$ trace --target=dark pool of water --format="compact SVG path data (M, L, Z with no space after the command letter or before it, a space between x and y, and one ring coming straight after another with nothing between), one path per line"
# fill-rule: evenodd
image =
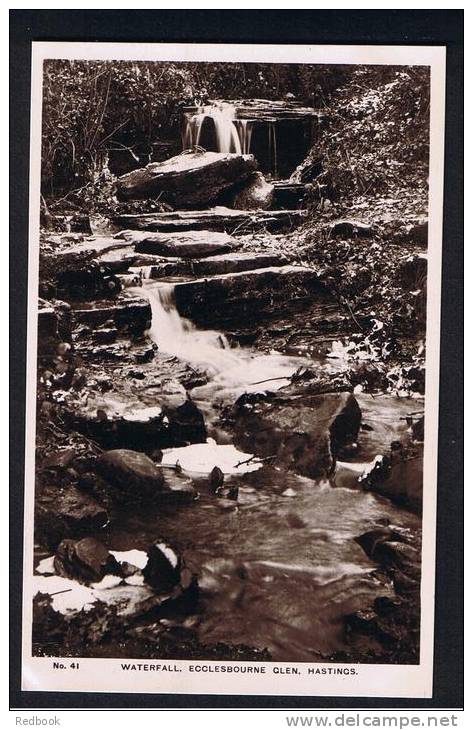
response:
M268 648L275 660L313 660L322 654L345 648L343 622L345 615L371 604L377 595L391 595L391 589L371 574L376 566L353 539L384 520L403 528L419 528L418 517L373 494L356 489L356 474L340 488L329 482L316 482L276 468L265 467L259 471L237 477L227 477L226 484L238 483L240 488L238 505L210 494L205 479L195 481L201 495L197 503L177 509L169 508L124 516L108 530L109 545L114 549L146 548L155 540L164 538L182 552L191 568L199 574L202 597L201 613L198 618L200 639L205 643L222 642ZM391 441L402 438L407 429L405 415L420 408L415 400L360 395L364 423L374 430L361 430L359 447L354 466L388 449Z

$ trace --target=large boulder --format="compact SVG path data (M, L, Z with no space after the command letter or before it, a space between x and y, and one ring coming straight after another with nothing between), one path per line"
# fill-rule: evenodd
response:
M237 243L233 237L224 232L198 231L188 231L190 232L160 233L151 233L135 245L135 251L139 253L150 254L166 257L196 258L231 252L237 247Z
M274 192L274 185L266 181L265 177L261 172L257 171L244 183L242 187L235 195L233 199L233 207L242 210L248 210L269 209L272 204Z
M125 386L121 392L118 385L113 391L101 393L93 391L86 402L79 396L71 392L62 408L62 416L69 428L91 438L106 449L133 449L154 455L157 450L174 446L182 446L205 441L207 434L203 415L194 403L181 394L163 394L158 401L148 396L147 401L155 404L147 406L145 398L136 393L132 395Z
M361 411L355 398L349 393L331 393L320 395L265 394L242 395L236 403L230 417L234 424L236 445L261 457L274 457L276 465L281 463L301 474L313 478L328 476L333 470L338 450L345 445L356 441L361 421Z
M422 450L418 448L417 452L407 453L392 451L390 455L376 458L371 467L363 476L360 483L363 488L388 498L394 502L416 513L422 513L423 493L423 459Z
M161 471L150 458L143 453L125 449L117 449L103 453L96 464L99 472L121 496L139 501L153 499L164 486L164 478Z
M179 155L161 163L152 163L143 168L128 173L117 180L116 187L117 196L121 199L139 199L156 198L180 207L193 206L206 206L216 202L223 193L244 180L256 169L256 162L253 156L212 152L193 152Z

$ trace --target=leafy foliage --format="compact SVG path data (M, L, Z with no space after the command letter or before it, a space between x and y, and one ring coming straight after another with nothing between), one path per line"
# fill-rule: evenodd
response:
M107 157L110 151L125 151L141 162L148 161L154 142L178 138L183 105L200 104L210 98L250 98L256 96L274 99L289 93L305 101L319 105L325 103L331 91L345 81L351 72L350 67L302 66L296 64L190 63L107 61L83 61L51 60L44 63L42 158L42 190L45 197L52 199L59 193L86 186L92 191L91 205L98 188L108 180Z
M42 163L43 189L46 194L53 195L57 188L67 188L76 183L75 187L96 180L103 175L108 151L115 149L125 149L137 143L149 142L164 129L168 129L176 124L177 101L188 97L191 92L189 85L191 73L184 65L151 63L60 61L46 61L44 68Z
M427 186L429 139L429 69L425 67L360 66L354 70L350 80L333 94L316 144L307 159L293 175L294 180L300 180L303 172L317 160L324 167L319 181L336 191L338 200L360 195L387 194L413 185L425 191Z

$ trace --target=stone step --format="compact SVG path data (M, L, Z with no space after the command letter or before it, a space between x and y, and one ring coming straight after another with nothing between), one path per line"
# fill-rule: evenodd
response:
M151 326L151 308L147 298L124 290L116 297L112 299L78 303L72 309L72 316L74 323L95 329L109 323L121 333L128 332L135 335L142 333Z
M152 232L135 242L135 252L142 254L148 254L169 257L197 258L231 252L239 247L238 241L228 233L205 230L201 231L175 232L166 233Z
M213 325L222 327L241 323L243 317L247 321L270 318L282 311L290 312L302 302L310 303L316 301L333 303L333 299L320 282L315 271L307 267L286 265L268 267L218 275L176 284L175 289L176 306L180 314L203 326Z
M200 277L234 273L269 267L287 266L287 258L281 254L273 253L262 253L236 252L208 257L204 259L175 259L160 262L144 268L139 266L129 269L135 274L144 273L145 278L156 279L178 276L195 276Z
M307 216L307 210L246 211L228 208L222 206L204 210L194 210L159 213L122 215L110 217L111 224L117 229L123 229L164 232L202 230L224 231L233 235L240 235L249 231L265 229L269 231L288 229L301 223Z
M274 180L273 206L277 209L279 208L286 209L295 209L301 207L303 204L307 189L305 184L292 182L289 180Z

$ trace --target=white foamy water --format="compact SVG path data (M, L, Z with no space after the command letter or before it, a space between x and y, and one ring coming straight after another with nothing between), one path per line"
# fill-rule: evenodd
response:
M160 283L146 286L144 290L149 296L152 312L152 324L149 334L158 346L160 351L177 357L185 361L202 367L211 372L217 372L239 366L239 358L230 348L227 338L221 333L217 331L198 331L190 321L180 316L175 306L174 297L174 284Z
M193 389L193 398L209 400L232 401L244 392L260 392L266 390L276 390L288 384L292 375L302 364L302 359L279 354L261 355L244 349L232 348L224 334L214 330L199 330L188 320L180 316L175 305L173 284L159 282L146 285L144 289L150 300L152 312L152 324L149 335L156 343L161 352L173 355L197 367L202 368L213 377L210 384Z
M257 470L262 467L262 462L251 455L240 451L230 444L218 445L213 438L208 438L206 443L192 444L188 446L163 450L162 466L169 467L175 467L178 462L182 469L188 472L208 475L216 465L225 474L238 475Z
M183 136L183 150L188 149L200 144L203 126L206 119L213 127L217 152L228 153L248 154L251 141L251 127L248 123L238 124L236 118L236 111L233 105L223 102L216 104L203 106L194 114L187 115Z

